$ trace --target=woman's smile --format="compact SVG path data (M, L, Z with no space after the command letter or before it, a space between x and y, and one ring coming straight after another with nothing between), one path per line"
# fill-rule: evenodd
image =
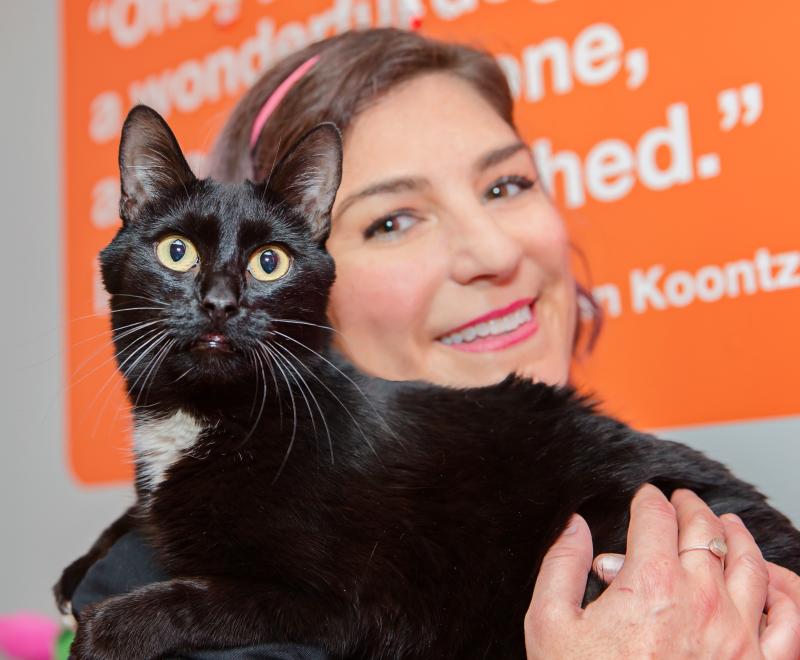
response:
M535 299L528 298L519 300L507 306L493 310L462 325L444 335L438 339L441 343L454 349L469 352L477 352L501 350L518 343L533 335L538 328L535 313Z

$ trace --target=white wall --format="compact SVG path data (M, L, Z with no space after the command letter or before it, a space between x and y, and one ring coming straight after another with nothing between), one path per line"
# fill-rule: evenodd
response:
M0 81L3 90L0 105L0 203L2 247L0 254L0 433L0 614L25 608L54 613L49 590L63 566L85 550L100 530L121 512L131 498L128 488L82 490L73 483L64 466L61 343L61 304L59 103L58 84L59 56L57 4L55 0L4 0L0 5ZM800 461L800 418L668 432L663 435L687 442L728 463L740 476L757 484L773 498L773 503L800 524L800 502L797 472Z

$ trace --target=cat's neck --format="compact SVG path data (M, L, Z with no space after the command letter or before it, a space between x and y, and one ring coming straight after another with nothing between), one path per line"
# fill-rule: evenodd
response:
M337 396L347 399L350 390L357 391L357 387L351 379L354 375L348 363L334 352L323 346L302 361L278 362L266 365L248 377L246 381L211 383L184 382L175 384L154 384L148 392L129 392L135 424L142 425L183 413L190 415L207 427L223 424L233 427L250 427L266 424L280 415L301 420L318 415Z

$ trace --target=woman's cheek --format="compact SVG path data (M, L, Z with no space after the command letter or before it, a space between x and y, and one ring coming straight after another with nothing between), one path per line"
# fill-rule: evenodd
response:
M432 296L429 272L424 266L411 259L391 259L388 254L382 258L362 259L356 267L340 267L331 297L330 315L338 330L348 337L358 338L361 345L380 345L386 350L408 350L406 345L412 340L424 334L425 321Z
M540 262L543 268L551 272L569 273L569 240L564 223L552 207L546 206L533 215L533 221L515 223L517 230L516 234L517 238L525 247L526 253Z

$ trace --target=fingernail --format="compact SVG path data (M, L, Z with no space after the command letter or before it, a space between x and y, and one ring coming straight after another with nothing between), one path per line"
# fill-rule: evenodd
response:
M563 531L563 535L570 535L575 533L578 529L578 518L576 514L573 514L567 526Z
M745 526L743 521L742 520L737 514L733 513L729 513L725 514L726 519L727 518L732 522L739 525L744 527Z
M599 558L596 562L596 569L600 576L604 581L608 582L615 578L622 568L624 563L624 557L613 555L609 555Z

